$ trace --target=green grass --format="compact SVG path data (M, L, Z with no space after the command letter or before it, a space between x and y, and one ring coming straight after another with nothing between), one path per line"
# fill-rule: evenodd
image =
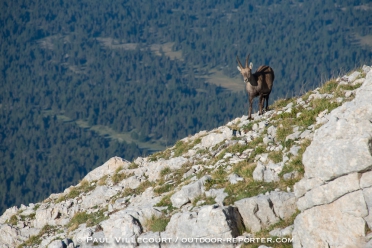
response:
M334 93L339 85L336 81L337 80L331 80L329 81L322 86L319 91L320 94L330 94Z
M162 177L171 173L171 169L168 167L163 168L160 172L160 176Z
M298 178L302 178L303 175L305 171L304 170L304 166L302 162L302 158L303 154L308 146L312 143L311 142L310 140L306 140L301 143L301 146L296 157L292 157L291 160L286 163L283 168L279 175L281 177L285 174L294 171L298 171L301 176ZM288 182L289 186L294 185L295 182L300 180L298 179L294 179L296 180L289 180Z
M80 224L86 223L86 226L89 227L94 226L106 219L108 219L108 216L104 216L104 212L108 210L105 208L93 213L89 214L85 212L79 212L75 214L67 225L68 229L70 232L78 228Z
M19 244L18 248L29 247L39 247L42 241L41 237L45 234L54 234L58 232L58 227L54 226L46 225L39 231L38 235L33 235L29 237L29 239L24 242L20 245Z
M286 98L284 99L280 99L276 100L272 106L271 107L276 110L280 110L284 107L286 107L289 103L294 102L294 99L292 98Z
M98 180L98 185L101 186L106 185L106 181L108 177L108 175L106 175L102 177Z
M82 193L86 193L95 189L96 185L96 181L90 182L89 182L86 180L82 180L80 183L80 185L76 187L73 187L67 195L63 195L56 200L56 203L58 203L68 199L72 199L77 197Z
M11 216L6 222L8 224L13 226L17 225L18 221L17 215L15 214Z
M206 197L206 195L205 194L201 194L192 201L192 205L195 207L199 201L204 201L203 203L199 204L199 206L210 205L212 205L216 203L214 197Z
M273 151L269 153L268 158L274 162L274 163L278 163L282 161L283 157L283 152L281 151Z
M129 165L128 169L135 169L139 167L139 165L133 162Z
M163 193L171 191L175 186L171 184L163 184L159 186L154 188L154 192L159 195Z
M165 216L157 217L153 215L152 217L145 222L145 228L150 231L155 232L161 232L165 231L166 227L170 220L170 218Z
M112 181L114 184L115 185L127 178L130 177L125 173L116 173L112 176L111 180L112 178Z
M160 202L155 205L157 207L167 207L167 210L170 212L174 210L175 209L172 204L170 199L173 194L173 192L172 192L168 194L163 197Z

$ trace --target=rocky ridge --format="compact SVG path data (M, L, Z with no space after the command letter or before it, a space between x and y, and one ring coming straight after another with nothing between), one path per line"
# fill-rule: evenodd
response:
M7 209L0 219L0 247L134 247L191 247L206 246L199 241L210 241L209 246L228 247L249 247L253 245L264 247L357 247L371 247L372 218L370 212L372 208L372 102L370 98L372 90L372 70L368 65L359 70L331 81L301 97L278 100L264 116L253 115L254 119L249 121L245 115L211 131L203 131L179 141L172 147L145 158L137 158L132 163L116 156L89 173L78 185L67 188L63 193L53 194L42 202ZM267 242L244 243L239 241L265 237ZM267 239L280 237L283 243L269 243ZM183 238L194 238L193 242L182 242Z

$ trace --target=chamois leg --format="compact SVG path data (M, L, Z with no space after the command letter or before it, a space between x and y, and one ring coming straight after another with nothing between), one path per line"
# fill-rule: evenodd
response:
M260 95L259 102L259 115L262 115L263 113L263 109L264 101L265 97L262 95Z
M253 97L249 96L249 106L248 115L248 119L251 120L252 119L251 114L252 111Z
M268 106L269 99L269 95L271 94L269 94L265 97L266 101L266 109L265 107L266 112L269 111L269 104Z

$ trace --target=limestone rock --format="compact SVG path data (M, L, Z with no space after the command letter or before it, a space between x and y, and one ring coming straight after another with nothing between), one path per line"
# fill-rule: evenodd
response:
M99 179L105 175L114 173L118 167L119 168L121 165L122 167L130 165L128 164L130 163L126 161L119 157L113 157L101 166L98 167L87 174L84 178L86 180L90 182Z
M157 242L160 238L160 233L158 232L153 232L149 231L151 232L142 233L138 238L139 247L144 248L160 248L160 246L161 242Z
M279 237L290 236L292 235L293 227L293 225L291 225L287 227L282 229L278 228L275 229L269 232L270 235L273 236Z
M15 228L7 224L0 224L0 245L3 245L1 247L17 247L22 241L21 237L19 237L19 231Z
M48 246L48 248L64 248L66 247L64 243L60 240L55 240L51 242Z
M232 184L236 184L240 181L243 181L244 179L238 175L234 173L230 175L229 176L229 182Z
M300 210L304 210L316 206L325 204L330 203L337 199L346 194L357 190L360 188L359 183L360 173L353 173L348 175L338 178L328 183L319 186L314 188L299 199L297 205Z
M204 193L204 188L203 186L205 182L211 178L210 176L205 176L203 177L197 181L188 185L182 187L180 191L177 192L171 196L171 201L173 206L178 208L191 201L203 193Z
M347 77L348 82L352 82L356 80L359 76L361 73L357 71L354 72Z
M239 213L235 207L221 207L217 205L205 206L201 208L199 212L191 212L177 213L173 215L164 232L160 233L162 238L172 238L175 240L177 236L179 239L192 237L195 238L221 238L223 239L237 237L243 228L242 222ZM176 244L162 244L161 247L185 247L179 242ZM223 243L219 245L214 243L214 246L218 247L233 247L232 243ZM192 247L200 247L196 242L192 243Z
M243 219L245 227L249 230L253 232L257 232L264 228L276 223L280 220L275 214L272 209L272 202L267 196L263 195L243 199L236 202L235 203Z
M203 137L201 141L201 146L205 148L209 148L214 146L226 139L230 139L232 136L232 130L231 130L227 127L225 127L218 131L220 131L220 133L211 133Z
M368 214L367 206L364 201L363 194L361 190L347 194L330 204L318 206L304 211L296 217L294 224L293 237L293 247L297 248L328 247L363 247L365 243L365 222L363 218Z
M14 207L9 208L4 212L2 216L0 216L0 224L3 224L8 220L15 214L18 212L18 207L16 206L12 206Z
M82 208L87 209L104 204L113 196L117 193L117 191L105 185L103 186L99 186L94 189L90 194L84 197L82 202L81 205Z
M225 199L228 195L228 194L224 192L224 188L220 189L210 189L210 190L205 192L206 197L214 197L217 204L221 206L223 205L224 198Z
M181 157L177 157L167 160L161 160L154 162L150 162L145 169L146 169L145 175L147 176L149 181L152 182L159 179L160 177L160 172L165 168L170 168L171 170L175 170L180 169L183 165L189 161L187 158Z
M295 193L276 191L274 191L269 194L269 197L273 205L275 214L277 216L281 219L286 219L292 216L292 214L296 212L297 208L296 205L296 198L294 194Z
M293 193L283 192L278 192L274 191L267 195L260 195L253 197L240 200L235 203L243 219L245 227L253 232L257 232L264 228L276 223L281 219L285 219L291 216L296 210L296 201L295 197Z
M370 121L372 118L372 101L370 101L370 91L372 91L372 78L366 80L364 84L358 89L355 99L350 102L344 104L330 113L330 115L336 117L331 119L316 131L312 142L303 155L303 161L305 168L305 178L318 178L324 181L330 180L339 176L354 172L362 171L371 168L372 164L371 148L372 146L372 126Z
M131 215L123 211L112 214L109 219L100 223L103 229L104 236L109 240L115 240L115 238L124 238L136 240L143 232L143 229L139 221ZM138 244L135 241L134 243L124 244L130 247L134 247ZM115 243L113 242L104 247L117 247Z

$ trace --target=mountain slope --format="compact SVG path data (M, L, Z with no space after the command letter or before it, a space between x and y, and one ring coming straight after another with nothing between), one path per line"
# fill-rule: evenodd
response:
M179 141L172 147L145 158L139 157L131 163L115 156L101 166L88 173L78 185L67 188L63 193L53 194L42 202L8 209L0 218L0 242L4 248L20 245L39 247L59 247L64 245L70 247L88 247L92 246L113 247L117 244L134 246L181 247L185 241L196 247L202 242L210 242L219 247L236 247L239 243L245 247L262 243L275 247L293 246L298 247L312 247L327 244L332 248L338 244L350 244L357 241L365 246L368 241L365 225L370 223L368 215L369 199L360 197L370 189L370 162L372 158L370 145L372 132L370 122L372 116L369 95L372 79L372 67L365 66L360 70L330 81L300 97L280 100L273 105L273 109L262 116L254 115L254 120L247 120L246 116L235 119L225 125L210 131L202 131ZM341 225L348 232L339 231L340 226L321 225L313 232L306 231L308 221L325 218L329 221L339 217L334 212L335 208L349 220ZM353 143L346 143L354 137L360 142L352 150L348 149ZM324 236L324 229L329 230L329 236ZM249 238L261 238L258 243Z

